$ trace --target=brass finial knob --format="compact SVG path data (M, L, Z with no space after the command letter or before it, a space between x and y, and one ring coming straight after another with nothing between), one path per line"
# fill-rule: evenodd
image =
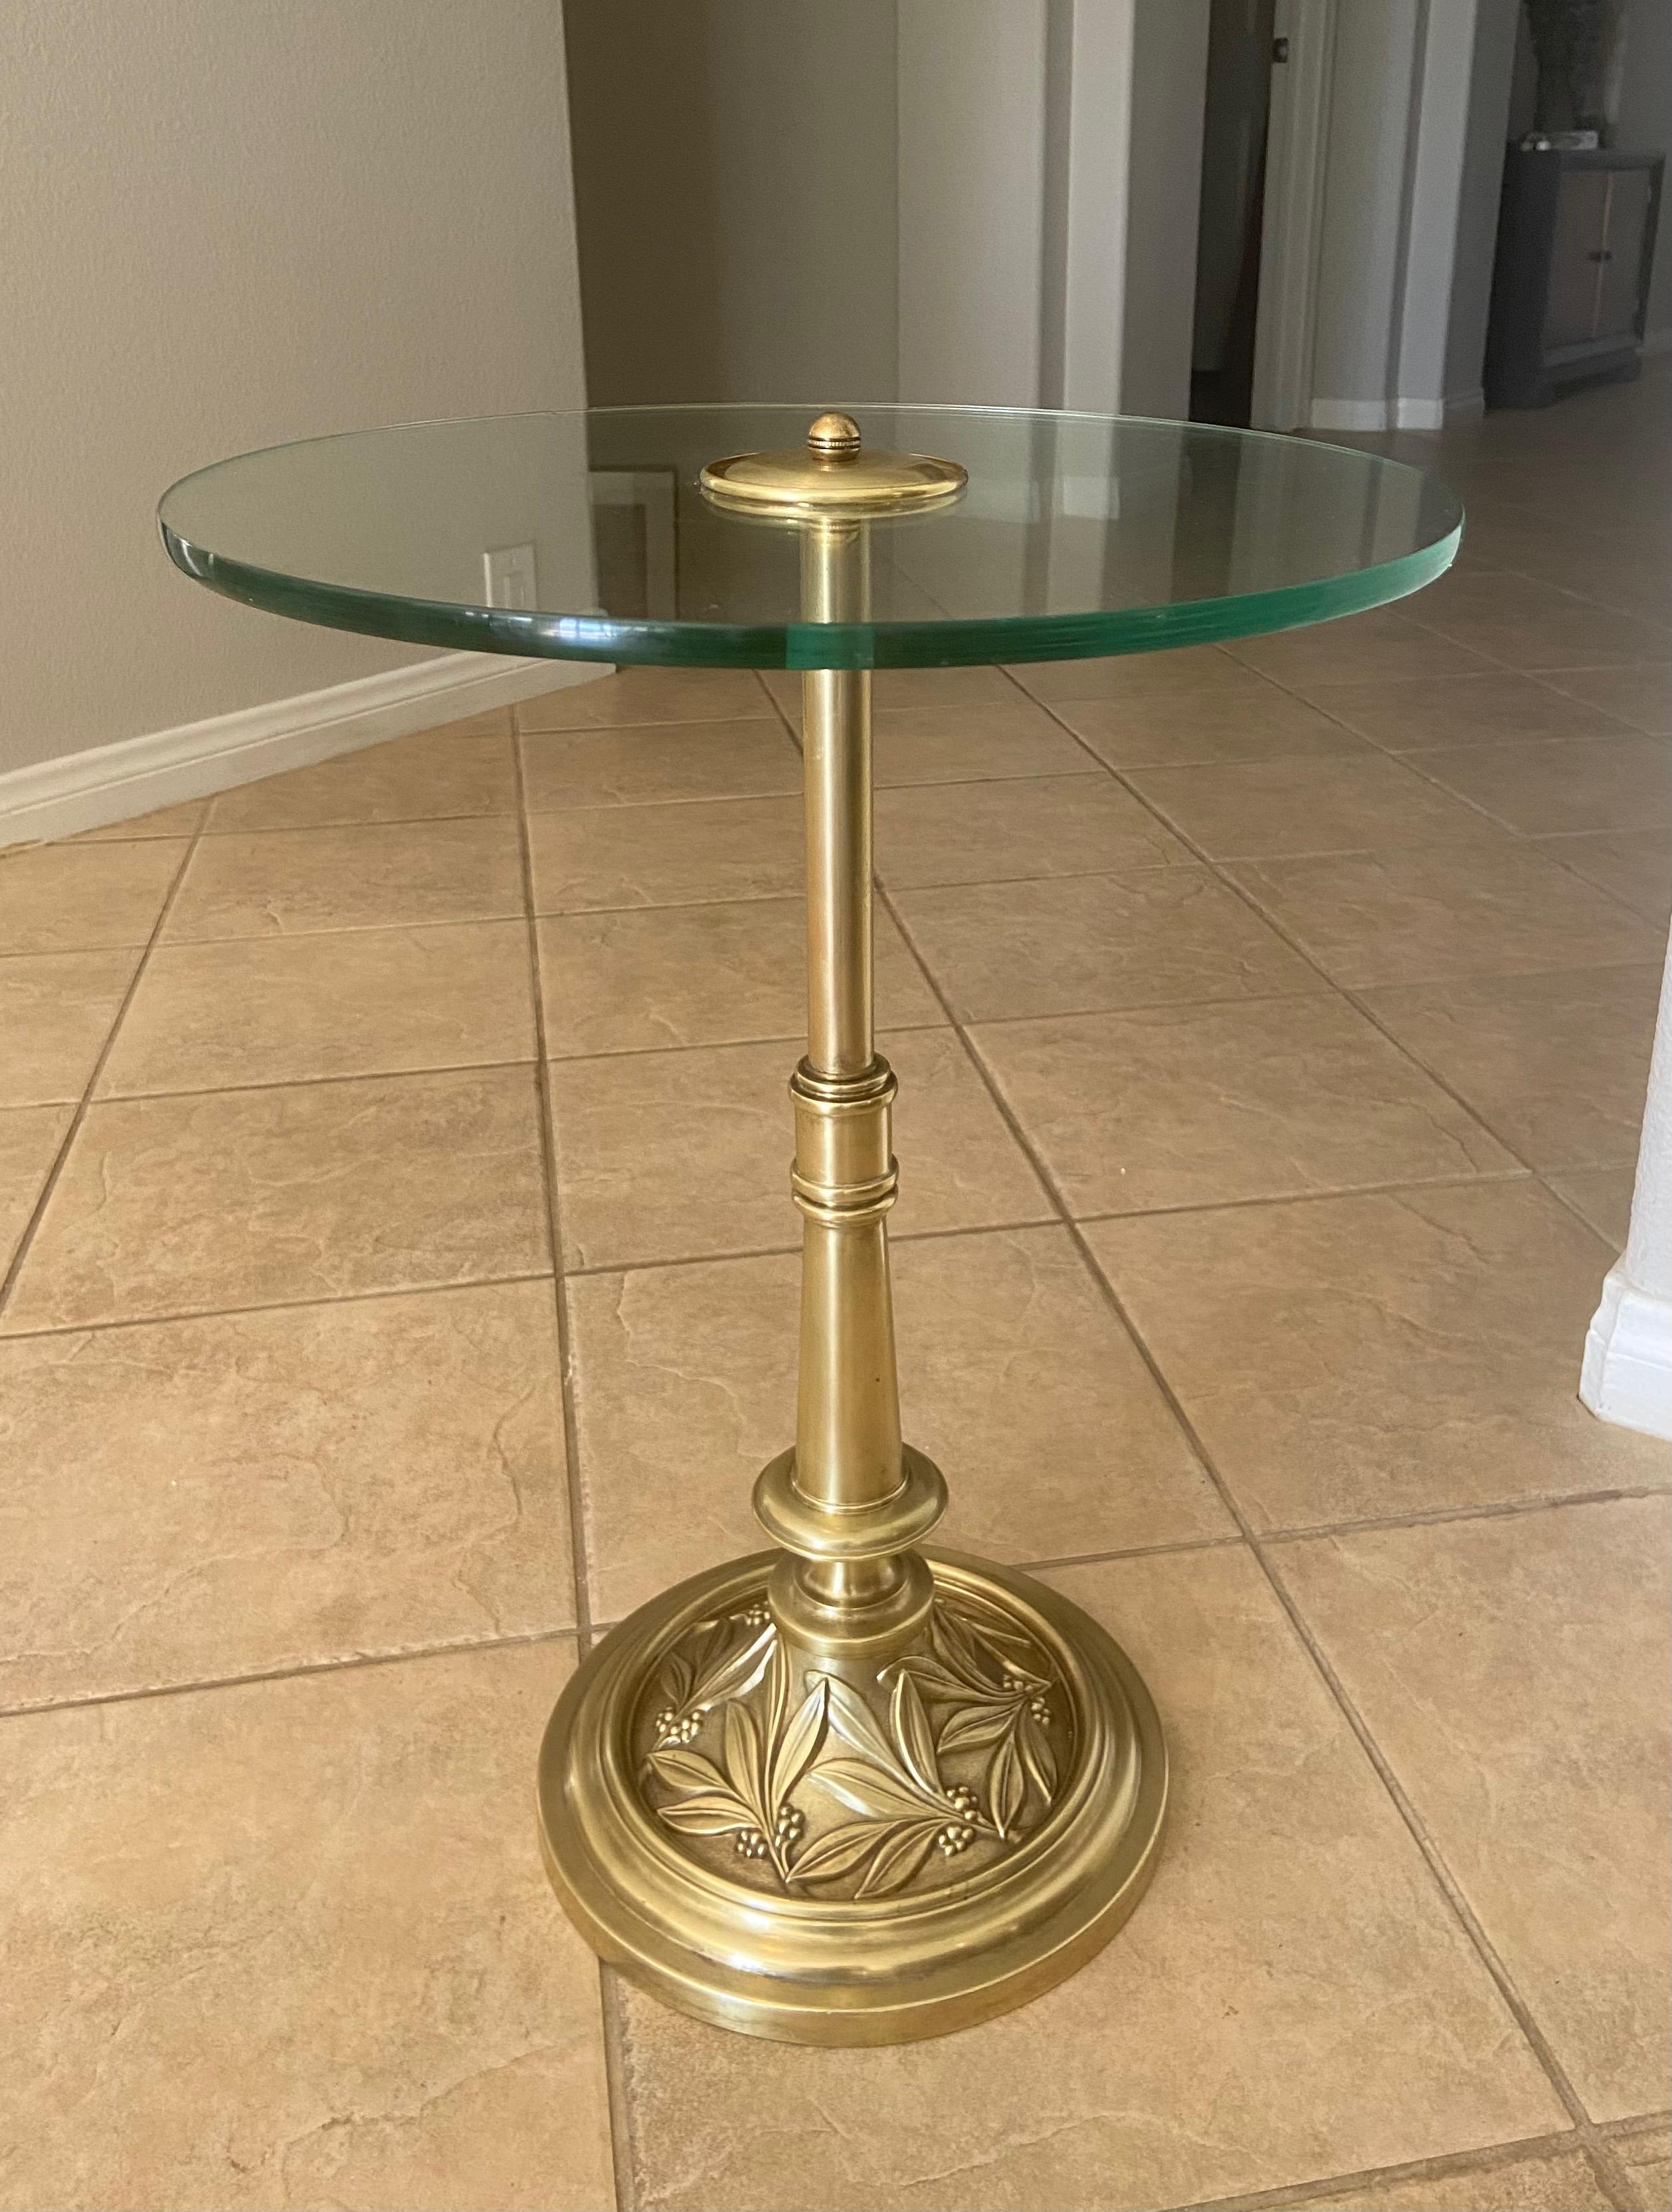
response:
M827 412L820 416L809 428L807 442L810 450L821 458L832 459L851 456L858 453L861 446L861 434L857 424L847 415L838 412Z

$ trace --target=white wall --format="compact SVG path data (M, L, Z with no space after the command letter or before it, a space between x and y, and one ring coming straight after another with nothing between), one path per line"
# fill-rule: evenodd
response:
M1481 386L1506 144L1518 31L1523 15L1518 0L1478 0L1463 163L1460 180L1454 264L1442 392L1451 404L1473 401Z
M1375 428L1383 423L1352 410L1387 410L1395 374L1405 252L1408 159L1420 10L1419 0L1348 0L1337 9L1316 302L1313 368L1314 422L1320 427ZM1467 6L1469 0L1446 0L1451 7Z
M1039 403L1047 32L1045 0L902 0L899 15L900 248L899 397L904 400L1027 405Z
M0 542L0 594L9 644L0 700L0 772L412 661L414 649L304 627L231 605L180 578L161 551L152 509L169 481L217 456L287 438L397 418L573 405L582 391L560 8L547 0L9 0L0 16L0 377L5 418L7 513Z
M1312 422L1320 428L1439 428L1451 412L1477 407L1514 56L1516 0L1347 0L1337 8L1316 316Z
M1587 1335L1579 1395L1600 1417L1661 1437L1672 1439L1672 953L1669 950L1662 988L1626 1252L1604 1280L1602 1299Z
M595 404L715 400L804 400L812 404L893 398L896 379L895 0L566 0L588 384Z
M1619 106L1614 128L1614 143L1622 150L1658 152L1672 156L1672 0L1627 0L1624 13L1624 51ZM1663 346L1672 344L1672 185L1664 185L1645 329Z

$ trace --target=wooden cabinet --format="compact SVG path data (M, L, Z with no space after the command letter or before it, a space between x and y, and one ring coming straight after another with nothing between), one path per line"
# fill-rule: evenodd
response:
M1637 374L1664 156L1612 152L1530 151L1512 147L1507 155L1484 373L1487 406L1523 407L1548 404L1567 386L1592 378Z

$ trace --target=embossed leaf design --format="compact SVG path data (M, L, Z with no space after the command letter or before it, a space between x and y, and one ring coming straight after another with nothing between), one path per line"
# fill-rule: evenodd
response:
M813 1777L852 1809L875 1819L922 1816L931 1808L942 1820L951 1809L904 1775L863 1759L834 1759L823 1761L813 1770Z
M887 1769L897 1765L895 1754L872 1712L858 1694L838 1677L821 1677L827 1686L829 1722L832 1729L869 1759Z
M932 1850L942 1824L938 1818L925 1818L920 1814L915 1818L890 1820L866 1820L847 1824L827 1833L805 1852L796 1866L796 1877L818 1881L839 1878L863 1866L866 1869L855 1893L857 1898L886 1894L904 1886L920 1869Z
M724 1699L745 1697L760 1682L770 1660L776 1642L775 1631L769 1624L735 1652L722 1657L694 1683L689 1702L695 1706L713 1705Z
M712 1836L736 1831L748 1831L758 1826L753 1809L730 1792L722 1791L694 1796L659 1808L660 1817L674 1828L688 1833Z
M1056 1791L1058 1772L1057 1757L1044 1728L1036 1721L1031 1712L1024 1710L1020 1719L1017 1734L1018 1750L1029 1778L1048 1807Z
M986 1791L990 1815L1001 1837L1011 1836L1026 1800L1027 1783L1022 1764L1016 1745L1015 1731L1007 1734L990 1763L986 1776Z
M813 1762L824 1740L828 1700L828 1684L822 1677L816 1681L794 1715L785 1724L772 1749L766 1791L767 1802L774 1809L785 1804Z
M731 1702L724 1709L722 1744L725 1777L732 1790L751 1810L754 1826L769 1830L773 1823L766 1811L763 1749L759 1731L750 1711L740 1702Z
M724 1778L711 1760L702 1755L676 1749L653 1750L647 1762L658 1777L672 1787L684 1790L724 1790L726 1786Z
M998 1741L1011 1728L1019 1699L1014 1698L967 1705L952 1714L942 1727L938 1741L938 1752L943 1756L957 1752L987 1748Z
M907 1767L915 1779L938 1800L942 1795L934 1739L918 1687L909 1674L901 1672L897 1674L892 1688L890 1717L893 1735Z
M935 1821L921 1822L901 1828L881 1844L856 1891L856 1898L887 1894L906 1885L920 1869L934 1847L940 1824Z
M862 1820L833 1829L808 1847L795 1863L797 1879L821 1880L836 1878L851 1872L893 1832L893 1826L869 1820Z

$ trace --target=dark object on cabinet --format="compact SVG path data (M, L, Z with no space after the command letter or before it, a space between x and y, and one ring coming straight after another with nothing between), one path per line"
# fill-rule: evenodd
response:
M1638 373L1665 156L1604 150L1524 149L1508 149L1500 210L1483 380L1487 407L1523 408L1549 404L1567 386L1594 378L1628 379Z

